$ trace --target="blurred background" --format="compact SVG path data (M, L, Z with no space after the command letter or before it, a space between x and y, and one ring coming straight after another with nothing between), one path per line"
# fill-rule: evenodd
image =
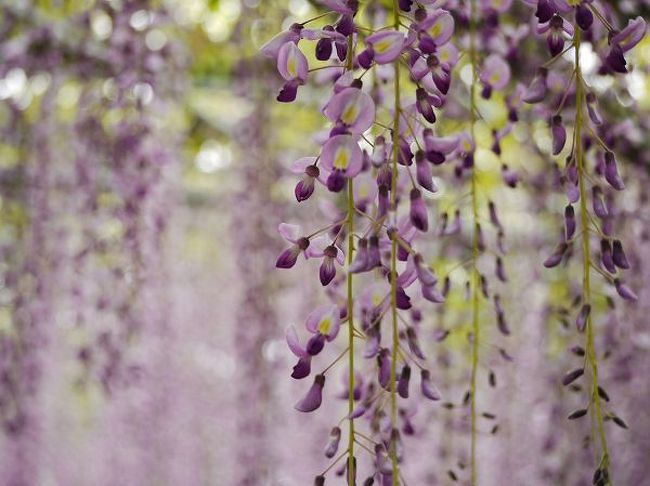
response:
M325 211L313 200L296 207L290 163L317 150L314 134L326 126L319 112L327 89L303 88L299 102L288 106L273 101L281 84L273 64L258 56L259 47L279 31L322 11L316 3L304 0L3 0L0 5L0 396L0 485L306 485L329 464L322 453L330 429L345 411L337 396L344 387L333 374L327 403L314 414L300 414L292 408L306 388L289 377L294 360L283 339L287 324L299 325L323 296L314 264L301 264L289 272L274 270L275 257L284 248L276 226L283 221L311 223ZM509 229L509 289L504 297L512 333L506 346L515 363L500 359L488 329L481 375L481 410L497 416L480 424L479 468L482 485L590 485L591 452L583 445L590 425L566 424L566 414L581 405L582 396L560 387L559 379L577 359L565 351L577 339L564 314L580 284L578 265L563 272L544 272L540 263L555 241L564 205L563 195L552 189L547 125L523 122L503 143L500 159L490 151L490 126L479 126L483 163L497 172L502 161L521 172L524 189L505 192L496 180L481 181L497 200ZM634 52L635 71L617 86L592 80L616 137L629 189L619 198L621 235L634 268L628 280L640 297L636 306L602 304L598 324L603 378L617 414L626 419L630 431L608 425L617 485L650 485L650 413L649 245L650 209L648 202L650 99L650 43L646 39ZM461 404L469 379L468 311L461 291L425 316L423 342L444 401L461 405L451 409L437 404L412 413L416 435L406 441L405 477L410 485L465 484L469 445L467 415ZM508 115L498 95L483 107L497 124ZM648 12L645 2L619 2L630 16ZM439 204L443 207L459 195L443 190ZM496 389L488 385L488 370L498 375ZM433 339L443 329L450 333L443 343ZM593 52L586 69L596 70Z

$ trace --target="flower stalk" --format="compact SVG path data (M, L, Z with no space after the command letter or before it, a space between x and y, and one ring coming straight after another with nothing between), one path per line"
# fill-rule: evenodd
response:
M585 102L585 89L580 63L581 29L576 27L574 42L575 50L576 98L575 131L574 135L575 157L578 169L578 181L580 196L580 215L582 228L583 270L583 284L582 295L583 305L591 306L591 256L589 222L589 214L587 206L587 193L585 181L587 176L586 172L582 142L583 114ZM595 347L592 311L586 317L586 358L591 369L592 379L590 398L592 406L592 427L597 430L602 454L599 463L599 468L609 470L609 456L599 393L597 356ZM609 484L613 484L610 473L609 478Z

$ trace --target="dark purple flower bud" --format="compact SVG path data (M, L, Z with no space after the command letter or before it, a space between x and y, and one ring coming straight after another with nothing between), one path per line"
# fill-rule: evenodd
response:
M414 156L410 148L409 143L405 139L401 138L399 142L398 163L405 166L409 166L412 165Z
M423 232L428 231L428 215L425 203L419 190L415 188L411 190L410 197L410 220L414 227Z
M491 222L495 228L502 230L503 228L499 220L496 209L495 204L490 200L488 203L490 219Z
M435 113L434 113L430 97L424 88L418 88L416 91L416 106L419 113L430 123L435 123L436 119Z
M583 368L579 368L567 373L564 377L561 383L565 386L567 386L572 383L579 378L584 374L584 370Z
M421 371L421 391L423 395L427 398L431 400L436 401L440 400L441 396L438 390L432 382L430 376L430 371L425 369Z
M629 269L630 267L629 263L624 252L621 241L616 238L613 242L613 261L615 265L622 269Z
M622 298L626 300L635 302L638 300L638 296L624 283L618 279L615 279L614 282L617 292Z
M354 260L349 268L349 273L358 273L366 271L368 266L368 240L364 238L361 238L358 243L358 248Z
M330 173L326 182L328 189L332 192L340 192L344 188L346 180L344 173L341 170L335 169Z
M550 21L550 27L549 32L547 38L547 44L550 52L552 56L556 56L561 53L564 47L563 26L564 20L558 15L554 15Z
M608 216L608 212L607 208L603 199L603 194L602 189L598 186L594 186L592 189L592 204L594 212L599 218L604 218Z
M589 117L594 124L598 126L602 125L603 121L601 116L597 108L596 103L597 103L595 94L593 92L589 92L586 96L587 105Z
M324 346L325 342L325 335L318 333L311 337L307 344L306 349L307 353L312 356L319 354L322 350Z
M562 121L562 117L559 115L557 115L552 118L551 127L552 127L553 151L553 155L558 155L563 149L565 145L566 141L566 130L563 125Z
M297 183L294 193L298 203L308 199L313 194L315 186L315 179L320 175L320 171L317 166L313 165L309 165L305 170L305 175L302 180Z
M612 187L617 190L623 190L625 186L621 178L618 173L617 165L615 157L613 153L609 151L605 153L605 178Z
M322 393L325 382L325 376L321 374L316 376L313 385L308 391L304 398L295 405L295 409L302 412L311 412L319 408L322 402Z
M546 97L547 89L546 79L548 74L548 69L540 67L537 72L530 85L526 89L522 98L522 100L526 103L532 104L540 102Z
M415 329L411 327L407 327L407 341L410 352L417 357L423 360L426 359L422 352L420 347Z
M535 15L538 19L540 23L545 23L549 21L552 17L555 14L556 10L553 5L551 0L538 0L537 7Z
M332 281L336 274L336 270L334 262L338 254L338 249L334 245L330 245L324 249L324 256L323 261L320 267L319 272L320 281L323 286L326 286Z
M581 29L585 31L590 29L593 23L593 15L590 9L584 4L579 4L576 8L575 18L576 22Z
M300 249L297 245L293 245L293 246L285 250L281 253L276 261L276 268L283 268L285 269L292 268L295 264L300 253Z
M324 486L325 484L325 476L319 475L320 476L316 476L314 482L314 486Z
M297 363L293 368L293 373L292 371L291 377L295 379L301 379L309 376L311 369L311 355L300 357Z
M337 54L338 59L342 62L347 58L347 54L348 50L347 42L339 40L335 41L335 46Z
M567 417L569 420L573 420L578 419L586 415L587 413L587 409L580 409L573 412Z
M496 258L495 269L495 273L497 277L500 281L505 282L507 281L507 277L505 271L503 263L502 258L497 256Z
M390 206L390 201L388 189L388 185L380 185L378 189L378 217L381 217L387 214Z
M624 429L628 429L628 427L625 421L619 417L615 415L612 414L611 418L614 423L620 427Z
M574 207L568 204L565 208L565 237L567 241L571 240L575 234L576 226L576 221Z
M581 308L576 320L576 327L579 332L583 332L585 330L588 319L590 315L591 309L591 304L584 304Z
M293 79L286 82L283 86L280 92L277 97L277 101L286 103L295 101L297 94L297 90L300 83L299 79Z
M558 244L551 255L544 261L543 265L547 268L552 268L558 265L562 260L565 253L568 248L568 246L565 242L561 242L563 243Z
M399 379L397 386L397 391L399 395L403 398L408 398L409 394L409 385L411 373L411 369L406 363L402 369L400 374Z
M603 238L600 245L601 247L601 261L604 268L609 272L613 274L617 272L613 261L613 257L611 244L609 240Z
M434 55L429 55L427 59L427 64L432 74L432 78L439 91L443 94L447 94L450 86L451 80L450 71L449 66L445 63L441 63L439 59Z
M389 390L391 370L391 363L390 350L383 348L379 353L377 357L378 369L378 382L384 389Z
M357 60L360 66L365 69L369 69L372 65L374 57L374 52L372 48L373 47L369 47L364 50L358 55Z
M329 440L326 446L324 454L328 458L333 458L337 453L341 436L341 430L338 426L334 426L331 430L329 437Z
M424 152L418 151L415 156L416 170L416 177L417 181L423 188L428 190L435 193L438 189L435 185L433 181L432 172L429 163L425 158Z
M437 45L432 37L425 33L421 33L420 39L418 45L420 51L424 54L434 54L437 49Z
M342 15L335 28L337 32L347 37L353 34L355 28L353 19L352 15L344 14L346 15Z
M315 57L321 61L325 61L329 60L332 54L333 49L332 44L332 40L329 38L322 38L317 41L315 52Z
M397 287L396 298L397 304L397 308L403 310L409 310L412 306L410 301L410 297L406 293L402 287Z
M411 9L413 2L412 0L399 0L399 3L398 3L400 10L407 12L409 12Z
M502 334L507 336L510 335L510 330L507 324L505 317L505 313L501 305L500 300L500 296L497 294L495 294L494 297L497 319L497 326L499 330Z
M606 58L606 64L608 68L617 73L624 74L628 72L626 65L626 61L623 50L619 44L612 45L608 54Z

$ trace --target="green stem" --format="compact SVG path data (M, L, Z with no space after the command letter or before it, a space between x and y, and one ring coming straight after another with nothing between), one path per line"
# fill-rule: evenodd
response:
M354 364L354 334L353 315L354 307L352 273L348 270L347 274L347 299L349 362L348 384L349 388L348 395L349 423L348 446L348 484L355 484L355 478L356 474L354 460L355 427L352 415L354 408L354 389L355 385ZM354 235L354 217L355 207L354 202L353 181L351 177L348 181L348 202L347 215L348 237L348 253L347 258L348 268L352 265L353 257ZM348 48L347 69L352 70L353 50L353 40L351 34L348 38Z
M397 235L393 232L391 240L391 303L392 325L392 342L390 379L391 401L391 425L393 430L397 430L397 416L396 369L399 343L397 309ZM400 62L399 57L394 64L394 109L392 133L393 150L392 159L391 198L391 206L396 222L397 208L396 194L397 188L397 165L399 145L400 88ZM399 467L397 457L396 443L391 442L390 453L392 468L392 486L399 486ZM393 0L393 7L394 29L399 31L399 9L398 0Z
M575 48L576 92L576 110L574 135L575 157L578 169L578 174L580 198L580 211L582 228L588 228L589 220L585 179L587 175L584 163L584 154L581 140L583 124L583 115L585 100L584 82L581 71L580 60L581 30L576 24L574 42ZM586 350L587 359L591 369L592 379L590 398L592 405L592 423L594 422L599 436L602 456L599 462L599 467L607 469L610 477L609 484L613 484L609 467L609 455L605 432L600 398L598 392L598 365L594 339L593 320L592 322L593 311L587 317L586 330L587 337ZM589 231L582 231L583 259L583 305L591 304L591 268L590 235Z
M477 262L479 255L479 239L478 226L479 222L477 188L476 163L474 159L471 176L471 193L474 228L472 248L472 281L471 288L472 310L472 330L473 334L472 349L472 361L470 395L471 419L471 450L470 485L477 485L476 450L477 446L476 407L477 374L479 359L479 338L480 330L479 321L480 277L477 267ZM470 109L471 137L475 148L476 146L475 128L476 120L476 109L475 105L477 72L476 29L474 16L475 8L475 0L471 0L469 24L470 34L470 58L472 69L472 81L470 89Z

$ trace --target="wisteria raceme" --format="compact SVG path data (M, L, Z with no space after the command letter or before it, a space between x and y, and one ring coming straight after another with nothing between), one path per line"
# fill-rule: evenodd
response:
M419 280L423 299L441 305L450 289L437 290L438 280L416 249L419 240L432 241L431 208L424 195L438 192L439 166L457 160L453 173L461 184L467 179L470 192L470 277L467 283L473 324L469 337L472 344L471 415L471 452L470 483L477 484L476 445L478 348L483 310L481 298L490 299L489 280L478 268L487 250L481 215L484 201L497 237L494 274L502 284L508 281L504 257L504 231L494 203L478 194L476 124L483 121L479 99L491 99L497 91L508 97L509 112L507 125L493 130L492 153L501 156L501 141L519 120L524 107L517 100L536 105L536 113L548 113L552 137L552 155L565 157L568 134L566 120L573 120L565 173L569 204L565 207L563 238L543 265L554 268L571 255L574 242L582 241L584 249L583 307L576 324L579 331L587 330L587 356L595 391L598 387L591 309L590 273L593 260L589 244L592 219L585 200L590 190L595 218L611 220L601 185L585 186L594 177L585 175L587 150L600 157L597 175L616 191L625 188L613 151L596 133L604 123L579 66L580 36L591 38L591 29L604 28L611 33L603 53L603 74L627 71L624 55L642 39L646 24L639 17L620 32L613 28L597 3L542 0L530 3L534 27L530 33L544 38L550 57L532 68L536 73L528 87L512 83L513 62L518 56L516 43L492 53L477 42L479 37L491 47L517 42L515 34L493 28L512 6L512 2L465 2L399 2L382 15L395 18L392 25L378 28L373 17L360 14L358 2L322 2L329 11L313 20L333 19L319 30L307 27L312 21L292 25L289 31L275 37L261 49L267 55L277 58L279 74L289 83L304 84L311 70L332 69L330 96L322 111L332 125L319 153L294 162L294 173L303 175L294 192L299 202L346 192L347 215L307 234L287 236L286 223L280 226L281 235L294 244L278 257L276 267L291 268L303 252L306 258L325 257L319 276L335 306L325 324L313 324L314 314L307 319L307 330L315 334L303 350L294 329L288 335L289 346L299 359L292 376L299 379L309 375L311 362L331 336L325 330L340 317L342 325L348 327L349 376L348 483L354 483L357 419L369 413L388 415L391 434L376 437L388 453L392 471L375 470L374 479L399 484L399 463L394 434L399 427L398 399L408 399L412 364L423 367L425 356L417 343L417 326L399 330L404 321L399 314L417 305L410 285ZM355 342L356 338L367 341L364 358L377 357L377 384L389 394L390 410L384 412L379 405L358 415L353 398ZM460 59L453 35L467 55L472 75L464 108L470 131L440 136L436 128L447 105L457 105L452 88L453 69ZM637 296L618 276L617 269L629 267L621 242L606 232L601 242L602 266L616 277L607 277L621 297L631 301ZM548 101L550 78L558 77L570 50L575 50L574 70L561 96ZM355 295L352 274L367 274L360 285L373 278L379 291L372 307L366 309ZM463 206L441 214L436 237L462 234ZM297 409L310 412L320 406L325 374L337 361L333 362L320 374ZM359 202L353 187L370 173L376 181L371 197ZM499 293L493 293L497 327L506 336L511 334ZM392 83L395 92L391 102L376 82L388 73L383 66L393 64ZM518 188L519 174L502 161L500 174L506 186ZM422 391L427 398L438 399L439 394L431 389L429 369L422 368ZM392 345L382 347L382 320L391 319ZM336 279L335 259L346 254L345 279ZM607 471L609 458L602 432L600 471ZM328 64L310 68L305 53L314 48L317 60ZM597 392L590 393L601 431L602 420ZM278 101L294 101L285 83ZM571 383L585 371L572 372ZM573 420L585 414L581 410L570 415ZM341 43L335 57L331 44ZM405 89L406 73L412 86ZM362 322L361 328L354 327L355 320ZM311 250L316 241L321 250ZM406 338L407 353L401 341Z

